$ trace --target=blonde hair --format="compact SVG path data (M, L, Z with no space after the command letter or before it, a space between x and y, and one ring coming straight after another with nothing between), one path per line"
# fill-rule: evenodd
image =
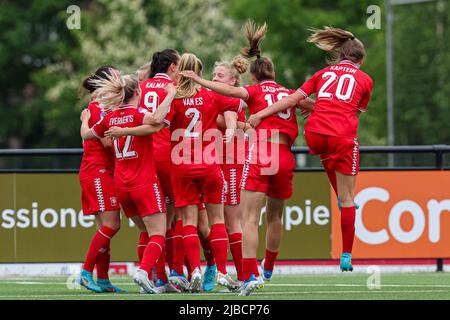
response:
M250 68L250 73L255 76L258 81L269 80L273 80L275 77L275 70L274 65L270 58L261 56L261 52L260 45L266 34L268 30L267 24L265 23L261 26L257 26L254 21L248 20L245 26L245 31L249 46L241 49L241 53L244 57L249 58L256 56L256 60L251 63Z
M106 79L97 79L91 80L98 88L96 91L96 101L104 106L110 109L115 109L116 107L129 101L130 99L135 93L139 88L139 80L136 74L123 76L115 72L110 75L107 75Z
M196 94L199 87L199 85L195 83L192 79L184 77L185 76L180 75L180 79L177 86L177 91L175 99L181 99L190 97ZM194 71L198 76L201 76L203 68L202 62L192 53L186 53L181 56L179 63L179 71L183 71L188 70Z
M313 43L320 49L329 53L329 57L327 59L327 63L332 64L338 63L342 60L346 59L356 63L360 62L365 56L365 49L363 43L350 32L342 29L325 26L323 29L316 29L312 28L308 30L313 32L308 39L308 43Z
M151 66L150 62L148 62L140 67L136 72L137 75L139 79L139 81L142 81L148 79L150 75L151 71L150 65Z
M232 61L230 62L225 61L217 62L215 63L214 68L219 67L223 67L230 71L232 78L236 79L235 85L236 87L240 86L240 75L245 73L249 67L249 63L247 59L242 56L238 55L238 56L234 57Z

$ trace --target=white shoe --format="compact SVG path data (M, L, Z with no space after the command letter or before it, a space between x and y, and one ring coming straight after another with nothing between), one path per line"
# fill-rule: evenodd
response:
M133 277L133 281L141 287L146 293L151 294L157 294L159 293L157 289L154 285L152 281L148 279L148 274L145 270L138 269L134 275Z
M228 274L223 274L220 272L218 272L217 277L217 283L218 285L223 286L229 289L230 290L234 290L238 288L239 286L238 282L237 282L231 278Z
M175 287L179 287L182 292L188 292L190 283L184 275L185 274L177 274L173 269L172 271L168 278L170 283Z
M238 281L240 280L236 281L237 285L238 286L234 289L231 289L227 288L220 290L219 293L230 293L239 292L244 283L243 281Z
M191 275L191 279L189 288L192 293L199 293L200 291L202 280L202 275L201 271L197 266L192 273Z
M141 294L147 294L147 293L142 287L138 288L140 289L139 292Z
M258 288L259 282L256 278L253 277L250 281L246 282L241 286L239 296L249 296L254 290Z
M160 293L181 293L181 290L178 289L173 285L169 282L168 282L163 285L159 287L157 287L157 289L159 292Z

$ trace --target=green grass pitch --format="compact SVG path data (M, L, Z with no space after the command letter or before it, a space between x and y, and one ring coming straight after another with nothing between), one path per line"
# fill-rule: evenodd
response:
M143 299L154 300L198 300L269 300L273 299L280 300L367 300L384 299L393 300L398 299L417 300L450 300L450 273L415 273L393 274L381 274L379 289L368 289L367 282L369 275L363 274L346 274L320 275L275 276L271 282L266 284L265 288L255 291L250 297L238 297L236 293L220 293L218 287L211 293L188 294L173 294L145 295L139 294L139 287L133 283L130 277L112 277L113 283L127 290L126 294L100 294L92 293L83 288L76 288L67 277L37 277L0 279L0 300L101 300L105 299L118 300L139 300Z

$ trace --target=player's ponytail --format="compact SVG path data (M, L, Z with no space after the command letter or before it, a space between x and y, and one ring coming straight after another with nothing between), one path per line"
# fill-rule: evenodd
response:
M219 67L223 67L227 69L230 73L231 77L235 79L235 86L240 86L240 75L245 73L249 67L249 63L247 59L240 55L236 56L236 58L235 56L231 62L224 61L218 62L215 63L214 68Z
M256 57L256 60L251 63L250 68L250 72L258 81L269 80L273 80L275 77L274 66L272 61L267 57L261 56L261 52L260 45L265 36L267 32L268 28L267 24L265 23L261 26L257 26L254 21L248 20L245 26L245 31L249 46L241 50L242 55L247 58Z
M365 58L365 49L363 43L350 32L342 29L329 27L325 27L322 29L309 29L313 32L308 39L308 42L313 43L319 48L329 53L327 60L328 64L336 64L343 60L349 60L355 63L359 63Z
M150 68L150 78L154 77L158 73L167 73L169 67L172 63L177 65L180 59L180 55L176 50L172 49L166 49L159 52L155 52L152 57Z
M98 79L106 79L107 75L111 75L112 72L117 69L111 65L106 65L98 68L95 72L95 73L90 75L83 80L81 87L79 91L80 96L84 95L86 91L90 94L91 94L98 88L95 84L91 82L91 80Z
M179 63L179 70L181 71L190 70L194 71L197 75L201 77L203 68L202 62L193 54L189 53L186 53L181 56ZM177 91L175 99L181 99L190 97L196 94L197 90L199 87L191 78L187 78L181 75L179 82L177 86Z
M128 102L139 88L139 80L136 74L123 76L116 72L115 72L105 78L107 79L95 79L91 81L98 87L97 92L96 90L97 96L96 101L103 105L113 109L120 105Z

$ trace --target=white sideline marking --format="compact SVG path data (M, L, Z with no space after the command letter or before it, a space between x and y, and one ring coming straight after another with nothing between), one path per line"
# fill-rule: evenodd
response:
M266 282L265 286L268 287L367 287L367 284L322 284L324 283L316 284L301 284L297 283L293 284L267 284ZM448 285L432 284L381 284L381 287L390 287L397 288L405 287L421 288L419 287L428 288L450 288L450 284ZM0 284L7 284L30 285L66 285L66 282L42 282L20 281L4 281L0 280ZM138 286L134 283L126 283L114 282L118 286Z
M0 299L5 298L53 298L70 297L74 298L83 297L89 297L93 298L100 297L110 297L129 296L127 297L137 296L141 297L142 296L231 296L230 294L212 293L181 294L160 294L154 295L132 294L120 294L116 295L110 294L85 294L61 295L57 294L53 295L0 295ZM367 293L435 293L448 292L448 290L411 290L407 291L397 290L389 291L391 290L372 290L368 291L357 290L353 291L304 291L272 292L256 292L251 295L260 296L283 295L308 294L339 294L346 293L344 294ZM237 293L234 294L237 296Z

